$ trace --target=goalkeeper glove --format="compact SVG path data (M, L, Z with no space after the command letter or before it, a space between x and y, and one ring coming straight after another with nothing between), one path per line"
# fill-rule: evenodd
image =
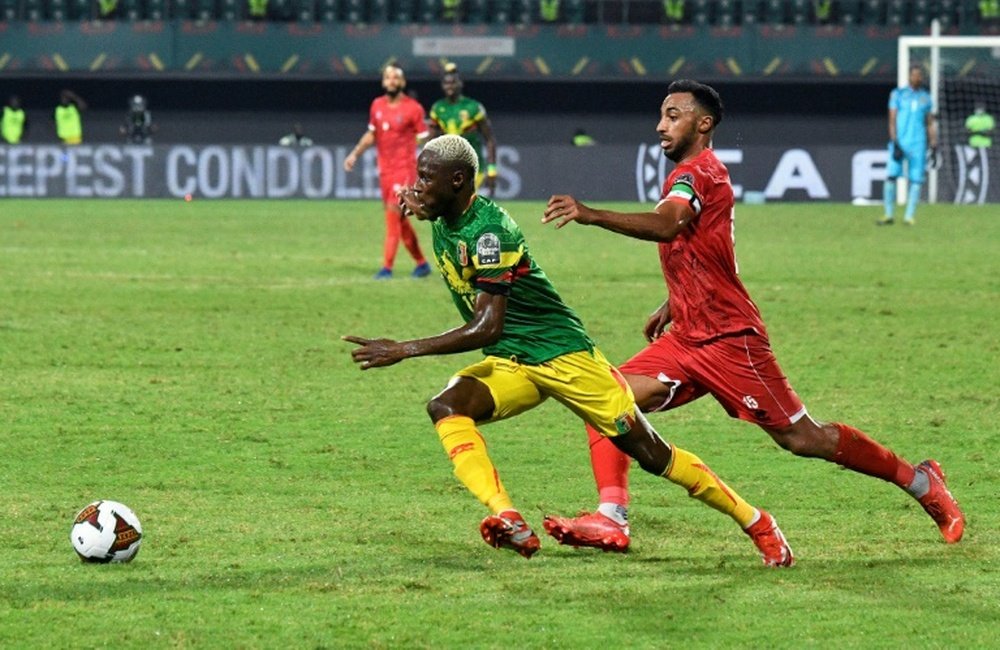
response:
M895 139L892 143L892 159L898 162L902 161L905 156L905 152L899 144Z
M927 169L932 170L936 170L940 168L942 164L942 157L937 147L936 146L929 149L927 155Z

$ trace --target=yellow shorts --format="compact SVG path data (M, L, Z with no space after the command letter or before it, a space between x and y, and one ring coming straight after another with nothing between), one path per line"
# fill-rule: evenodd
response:
M491 393L495 406L494 412L488 421L496 421L515 416L537 406L550 396L560 402L604 435L611 437L628 433L635 424L637 409L632 391L616 368L609 363L600 351L595 348L592 353L585 351L566 354L539 365L522 364L514 360L491 356L456 373L456 377L471 377L485 384Z

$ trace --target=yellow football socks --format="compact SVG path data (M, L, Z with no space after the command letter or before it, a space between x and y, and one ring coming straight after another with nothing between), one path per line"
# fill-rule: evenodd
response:
M451 416L439 420L435 425L440 439L454 467L454 474L473 494L495 514L515 508L501 482L497 472L487 453L485 442L472 419L465 416Z
M730 488L699 458L691 453L674 446L671 463L663 475L668 480L687 489L690 496L731 517L744 529L752 523L756 516L756 510Z

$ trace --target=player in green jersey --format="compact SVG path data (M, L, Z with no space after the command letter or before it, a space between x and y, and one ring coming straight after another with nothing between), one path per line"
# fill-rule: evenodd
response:
M562 300L531 255L519 227L500 206L475 194L474 179L479 161L470 144L458 135L443 135L429 142L419 157L417 184L400 192L403 212L431 222L435 259L465 324L435 336L405 341L344 336L345 340L358 344L351 357L363 370L392 365L408 358L483 349L486 359L457 372L445 388L426 407L459 479L492 512L480 524L481 535L492 547L512 549L528 559L539 549L539 539L514 506L497 473L477 425L518 415L552 396L638 461L643 469L684 487L693 497L741 522L749 519L773 521L733 492L695 455L666 443L639 413L633 394L619 372L609 364L588 336L578 316ZM777 525L745 530L763 555L792 555Z
M449 134L462 136L470 143L477 154L479 169L476 176L476 186L477 190L484 182L491 195L495 190L495 184L497 176L496 159L496 144L491 123L487 115L485 107L479 102L462 94L463 83L454 64L448 64L441 85L445 97L434 103L430 111L432 135Z

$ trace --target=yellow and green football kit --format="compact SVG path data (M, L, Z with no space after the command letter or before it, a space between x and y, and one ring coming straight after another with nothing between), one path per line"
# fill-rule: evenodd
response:
M443 134L454 135L460 135L470 143L477 155L479 168L476 178L476 188L480 186L487 173L487 162L485 158L483 142L479 129L479 125L487 116L485 108L481 103L469 97L460 96L453 102L446 98L440 99L432 105L429 116Z
M486 198L477 197L468 211L453 224L438 218L432 226L435 259L461 316L467 322L473 318L477 293L482 292L506 295L507 299L503 331L499 340L482 351L488 356L485 360L461 371L456 376L476 378L490 389L495 405L492 421L509 417L530 409L551 396L564 404L606 436L627 433L635 419L634 397L623 379L594 346L577 314L564 303L541 268L536 264L517 225L504 210Z
M432 225L434 257L463 320L471 321L478 292L506 295L507 301L503 331L499 341L484 349L486 359L460 370L455 376L475 379L485 385L493 398L494 410L487 421L495 421L521 414L551 397L563 404L600 433L610 437L628 434L641 416L627 382L595 346L576 313L564 303L541 268L531 256L520 229L507 212L488 199L476 197L468 211L452 224L438 218ZM459 480L495 514L514 508L488 455L485 441L471 418L459 415L441 419L434 424ZM663 477L686 488L693 497L733 517L742 526L748 525L756 511L713 474L697 456L673 447L673 460Z
M452 224L440 218L432 223L434 258L462 318L467 322L474 317L476 295L483 291L507 296L503 331L499 340L483 350L487 358L456 373L456 377L474 378L489 389L495 408L487 422L516 416L552 396L604 435L626 434L634 424L637 412L632 392L618 372L594 346L577 314L563 302L551 283L530 254L521 231L505 210L486 198L476 196L470 208ZM494 513L514 508L487 454L485 442L471 418L453 415L434 424L458 478Z

